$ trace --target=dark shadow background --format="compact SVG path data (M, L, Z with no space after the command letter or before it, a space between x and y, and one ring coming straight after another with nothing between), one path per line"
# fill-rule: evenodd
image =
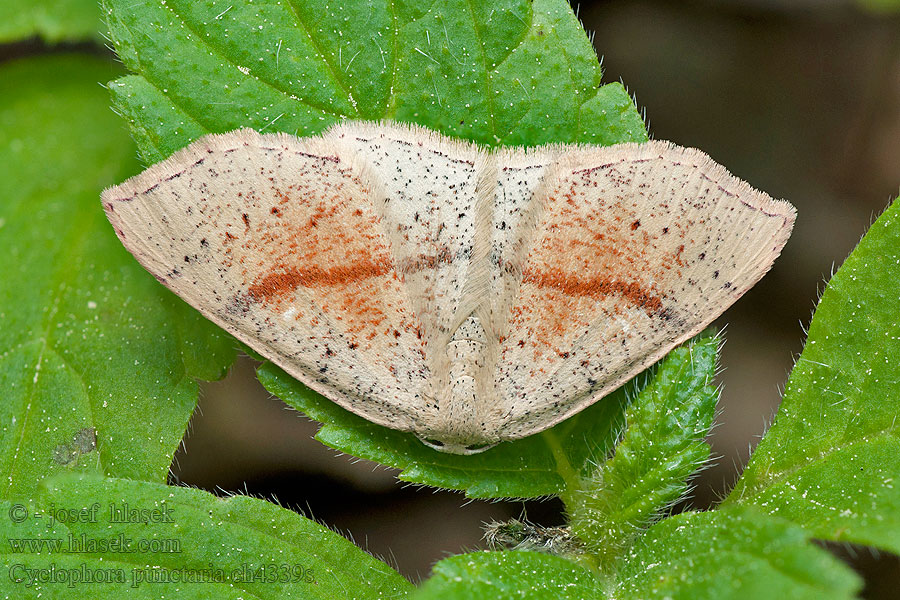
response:
M775 196L789 199L799 210L795 233L773 271L716 323L727 327L720 380L724 387L718 424L710 440L719 459L697 479L694 494L682 507L708 508L730 488L774 413L787 375L802 345L803 331L824 281L850 251L876 215L897 195L900 181L900 16L870 14L849 0L730 0L682 2L644 1L582 2L578 10L604 62L606 82L622 80L646 112L653 137L701 148L740 177ZM433 563L446 555L480 547L482 522L522 516L545 525L562 523L559 502L499 503L471 502L456 494L406 486L396 480L394 472L332 451L311 439L317 426L270 397L255 380L250 359L242 358L225 381L204 385L199 411L173 467L173 480L222 493L252 493L298 509L353 538L359 545L388 560L414 580L426 577ZM892 555L874 556L868 549L829 545L866 576L868 598L893 598L900 589L900 562ZM22 45L14 53L31 51Z

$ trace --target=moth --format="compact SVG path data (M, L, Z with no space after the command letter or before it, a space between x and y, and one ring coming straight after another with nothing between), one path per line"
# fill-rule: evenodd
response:
M152 275L211 320L318 393L376 424L415 433L425 444L440 451L465 454L545 430L604 397L710 323L767 273L789 237L796 213L791 205L752 188L701 152L660 141L604 147L580 144L490 149L416 126L393 123L347 122L310 137L260 133L247 129L204 137L133 178L102 192L102 205L121 242Z

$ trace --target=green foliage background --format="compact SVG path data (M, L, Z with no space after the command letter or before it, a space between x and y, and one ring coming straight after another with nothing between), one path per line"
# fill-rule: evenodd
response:
M602 85L597 57L567 4L554 0L319 3L111 0L103 8L113 44L128 73L102 59L75 53L6 62L0 70L0 249L8 261L0 289L0 463L6 476L0 500L7 516L23 506L30 519L0 521L6 540L0 590L8 597L67 597L68 585L17 583L10 565L119 568L128 573L198 573L212 564L231 574L242 565L293 564L311 570L315 581L211 581L129 587L130 596L153 598L189 590L190 597L253 597L644 598L854 598L860 581L809 539L846 540L900 553L900 445L895 424L899 383L892 358L900 354L895 314L900 298L900 204L884 213L826 288L775 422L732 492L719 509L664 518L665 510L688 490L690 476L710 455L704 440L715 410L716 338L701 335L618 393L547 432L470 458L432 452L407 435L372 425L316 396L268 363L258 373L267 389L324 424L317 438L342 451L401 468L407 481L462 490L474 498L560 496L584 551L565 555L518 551L470 553L442 560L420 588L328 529L269 502L164 486L166 472L197 402L197 380L221 377L234 358L236 344L157 283L122 249L99 209L99 190L140 170L131 141L107 103L126 119L144 164L156 161L203 134L246 126L306 135L344 119L391 119L415 122L488 145L581 141L604 144L647 139L642 121L621 84ZM75 535L147 537L148 528L134 524L48 523L35 518L53 506L89 506L94 503L170 508L176 520L149 533L155 538L182 540L180 555L96 551L75 554L16 544ZM48 40L94 39L95 10L88 2L8 3L0 12L0 42L38 35ZM126 586L79 584L78 595L113 598ZM73 442L90 429L98 445L72 454Z

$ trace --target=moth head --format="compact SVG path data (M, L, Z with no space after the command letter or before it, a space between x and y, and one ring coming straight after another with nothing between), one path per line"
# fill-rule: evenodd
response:
M462 378L453 385L442 387L435 396L425 395L426 404L430 409L427 413L427 419L415 432L420 441L431 449L446 453L468 455L477 454L493 447L502 440L497 434L496 414L488 408L489 403L480 400L469 386L464 385L466 378Z
M477 454L494 447L500 442L479 442L467 444L463 442L445 442L437 439L429 438L422 436L417 436L422 443L432 449L442 452L454 454L469 455Z

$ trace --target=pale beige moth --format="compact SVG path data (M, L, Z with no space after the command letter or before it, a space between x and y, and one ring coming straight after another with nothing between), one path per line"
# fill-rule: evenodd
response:
M321 395L379 425L411 432L439 451L469 453L545 430L604 397L709 324L768 271L789 237L796 213L791 205L752 188L701 152L660 141L609 146L555 144L533 148L486 148L407 124L347 122L311 138L246 130L202 137L168 159L102 194L104 210L122 242L149 272L211 320Z

